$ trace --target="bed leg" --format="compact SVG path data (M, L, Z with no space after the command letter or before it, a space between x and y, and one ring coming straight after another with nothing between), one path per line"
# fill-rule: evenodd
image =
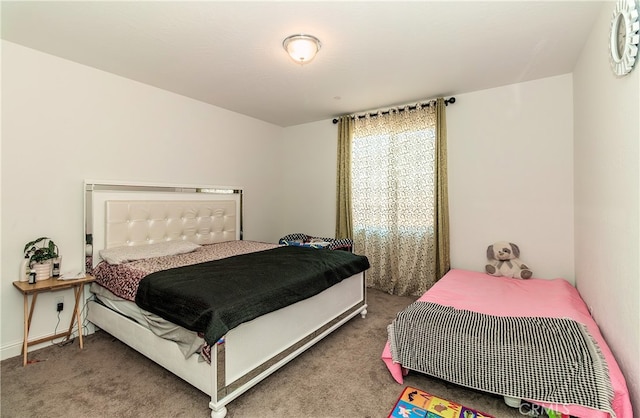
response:
M519 408L520 406L521 400L518 398L511 397L507 396L503 396L505 404L513 408Z
M362 318L365 319L368 312L367 311L367 306L369 306L365 304L362 309L360 313Z
M227 409L226 406L222 406L222 407L217 409L210 405L211 409L212 407L211 418L223 418L225 417L227 413Z

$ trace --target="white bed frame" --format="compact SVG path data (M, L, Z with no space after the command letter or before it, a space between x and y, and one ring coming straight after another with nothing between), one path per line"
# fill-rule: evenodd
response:
M89 302L87 315L90 322L112 335L210 396L211 417L222 418L227 414L226 405L355 316L359 314L364 318L367 312L364 273L359 273L313 297L260 317L234 328L225 336L224 343L213 348L211 365L198 360L196 354L186 359L175 343L158 337L147 328L94 301ZM229 188L159 185L85 181L86 236L92 236L93 264L97 263L99 249L122 245L140 245L172 239L185 239L203 244L242 238L242 190Z

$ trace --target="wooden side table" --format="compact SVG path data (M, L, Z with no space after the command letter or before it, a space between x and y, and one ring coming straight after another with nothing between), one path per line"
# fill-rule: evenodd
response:
M18 290L22 292L24 299L24 330L23 353L23 366L26 366L28 358L28 346L33 345L63 337L69 337L72 333L75 324L77 321L80 348L83 349L83 343L82 324L80 318L80 300L84 292L84 285L95 280L93 276L87 275L83 278L65 280L52 278L31 284L27 282L14 281L13 284ZM34 309L38 294L42 292L52 292L66 289L73 288L75 297L75 303L70 325L68 330L54 335L37 339L29 342L28 336ZM30 308L28 300L30 294L32 297Z

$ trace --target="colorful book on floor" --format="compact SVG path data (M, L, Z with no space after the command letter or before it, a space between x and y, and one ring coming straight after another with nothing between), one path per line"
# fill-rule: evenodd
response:
M406 387L399 398L389 416L389 418L496 418L492 416L464 406L455 402L443 399L413 387Z

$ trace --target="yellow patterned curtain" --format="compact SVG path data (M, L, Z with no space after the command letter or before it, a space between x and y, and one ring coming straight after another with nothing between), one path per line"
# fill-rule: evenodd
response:
M396 295L420 295L432 286L449 268L448 225L446 175L446 129L438 132L437 123L444 121L444 113L438 114L437 105L427 106L416 105L415 109L406 108L402 111L393 108L389 113L354 119L351 170L353 229L355 251L368 257L372 266L367 272L367 285Z
M436 262L436 278L438 279L445 275L450 269L449 217L448 202L447 150L446 106L445 102L443 98L438 98L436 102L436 127L435 176L436 180L435 191L435 237L437 253Z
M353 235L352 224L351 191L351 150L353 130L352 118L349 116L341 116L338 122L338 146L337 153L338 157L337 178L337 197L336 220L336 226L335 237L339 239L346 238L352 239Z

